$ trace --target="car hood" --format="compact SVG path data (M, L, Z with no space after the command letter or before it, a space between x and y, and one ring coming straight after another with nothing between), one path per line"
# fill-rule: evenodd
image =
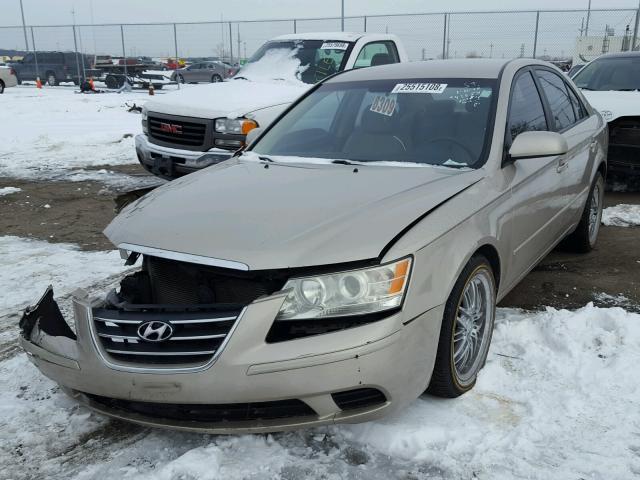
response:
M636 91L597 91L581 90L584 96L595 110L600 112L604 119L608 122L612 121L620 117L629 116L640 116L640 92Z
M104 231L114 245L129 244L168 251L238 262L253 270L315 266L377 258L389 243L401 233L407 226L484 176L484 170L460 170L429 166L413 167L359 166L356 173L353 166L340 165L290 164L269 163L232 159L160 187L126 208Z
M148 111L152 112L182 116L206 118L227 117L233 118L244 115L253 111L277 105L291 103L311 87L302 83L296 84L281 82L257 82L239 79L210 84L184 87L178 91L163 95L158 95L156 99L148 101L144 106Z

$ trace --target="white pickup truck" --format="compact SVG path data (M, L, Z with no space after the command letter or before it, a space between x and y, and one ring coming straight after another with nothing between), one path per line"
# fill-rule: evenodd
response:
M285 108L314 84L337 72L349 69L409 61L406 53L397 36L387 34L331 32L282 35L268 41L251 57L246 65L229 81L185 88L147 102L142 111L143 134L137 135L135 141L138 159L147 170L160 177L171 179L228 159L234 151L243 146L247 133L254 128L268 126Z

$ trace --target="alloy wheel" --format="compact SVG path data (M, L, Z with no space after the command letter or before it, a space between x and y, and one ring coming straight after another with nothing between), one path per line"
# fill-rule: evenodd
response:
M589 234L589 241L592 245L595 244L599 230L602 210L602 202L603 190L600 182L596 182L592 190L590 201L588 230Z
M472 381L480 368L484 357L485 350L487 349L494 318L495 292L490 272L485 269L481 268L476 270L466 285L461 296L454 325L453 348L453 364L456 376L461 384L465 385Z

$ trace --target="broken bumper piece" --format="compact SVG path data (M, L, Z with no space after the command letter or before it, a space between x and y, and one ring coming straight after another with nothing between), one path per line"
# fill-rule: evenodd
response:
M425 335L419 329L431 328L441 311L435 309L403 327L402 312L374 323L341 331L283 342L269 343L266 338L286 294L274 294L252 301L231 319L227 312L209 310L205 312L120 308L99 299L92 299L82 290L75 292L72 301L75 323L71 326L65 321L50 287L37 304L27 309L20 321L20 342L30 359L42 373L62 386L64 391L77 401L100 413L144 425L210 433L270 432L337 423L352 423L374 419L405 405L423 391L428 379L418 375L408 384L402 372L423 372L424 346L417 341ZM123 338L136 342L129 330L159 318L175 327L175 336L185 335L188 327L198 332L209 322L219 330L222 324L231 324L218 353L204 363L178 369L175 364L153 363L145 357L128 357L112 352L112 331L121 329ZM192 340L165 341L161 347L165 353L184 346ZM140 352L160 348L151 344L129 346Z

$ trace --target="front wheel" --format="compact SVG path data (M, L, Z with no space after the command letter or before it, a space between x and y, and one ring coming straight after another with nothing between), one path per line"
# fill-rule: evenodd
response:
M592 250L596 243L600 226L603 206L604 192L604 178L602 174L598 172L592 183L587 201L581 218L576 230L565 239L564 245L574 251L581 253L586 253Z
M483 255L475 255L465 267L455 284L445 306L434 370L426 392L437 396L452 398L460 396L474 386L478 373L485 363L491 340L495 317L496 295L495 277L491 265Z
M5 85L3 81L1 79L0 82L0 94L3 94L4 93Z
M57 78L54 72L47 72L46 76L48 85L51 86L57 86L59 83Z

